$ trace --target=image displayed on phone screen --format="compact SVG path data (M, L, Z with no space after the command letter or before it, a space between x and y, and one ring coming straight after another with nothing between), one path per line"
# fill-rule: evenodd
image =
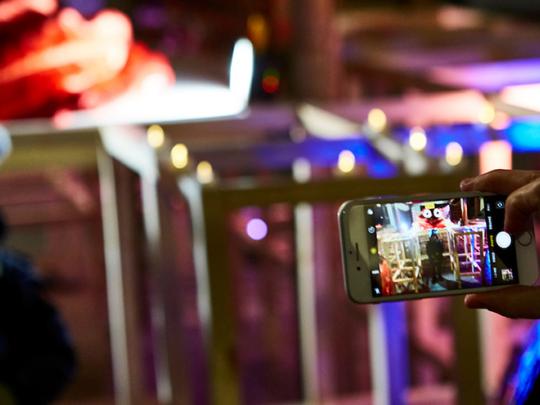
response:
M431 201L416 201L370 205L365 207L370 270L373 297L434 292L518 283L514 238L503 230L505 199L499 195L491 197L473 197Z

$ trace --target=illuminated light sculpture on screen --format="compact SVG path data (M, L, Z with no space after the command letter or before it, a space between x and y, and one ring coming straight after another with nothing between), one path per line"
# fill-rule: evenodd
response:
M98 126L145 123L191 121L220 117L238 116L247 109L254 69L254 53L251 41L239 38L234 47L229 72L229 84L206 81L176 80L174 72L165 56L150 50L133 39L131 23L126 16L117 11L105 10L88 20L83 17L75 9L66 8L56 11L57 2L53 1L53 7L36 7L33 0L12 0L0 3L0 7L11 4L0 20L0 37L6 39L0 48L0 122L25 118L41 118L52 117L52 125L57 128L91 128Z
M450 205L446 203L426 203L420 207L420 212L413 224L413 229L420 230L443 229L453 227L454 223L449 219Z
M392 291L397 294L433 290L442 290L460 287L464 284L471 286L483 286L488 246L486 223L482 214L484 207L482 202L473 200L455 199L426 202L387 204L377 208L386 219L378 226L377 236L381 275L387 279L383 284L383 291Z

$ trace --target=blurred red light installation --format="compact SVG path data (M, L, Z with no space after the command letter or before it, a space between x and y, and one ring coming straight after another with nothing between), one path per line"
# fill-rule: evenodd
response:
M7 22L13 20L29 11L38 13L44 15L51 15L57 8L57 4L56 0L7 0L0 3L0 23Z
M6 32L11 38L0 47L0 120L31 117L51 117L57 113L71 110L91 108L131 91L147 91L157 87L162 88L175 82L174 72L165 56L149 50L143 45L134 41L131 23L123 13L106 9L87 21L76 9L66 8L54 13L57 3L53 1L54 7L48 16L36 20L36 9L43 11L35 6L34 1L26 0L11 0L6 3L0 3L0 8L9 4L19 13L12 11L10 19L0 18L0 33Z

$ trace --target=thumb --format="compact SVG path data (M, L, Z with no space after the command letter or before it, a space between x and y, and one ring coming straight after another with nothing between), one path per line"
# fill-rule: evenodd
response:
M509 318L515 318L540 319L540 287L532 286L513 286L486 293L468 294L465 298L465 305L469 308L478 308L487 309Z

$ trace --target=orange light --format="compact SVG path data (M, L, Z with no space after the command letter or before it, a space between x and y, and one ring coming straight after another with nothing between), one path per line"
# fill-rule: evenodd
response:
M492 141L483 143L479 150L479 158L480 174L498 169L512 169L512 146L506 141Z
M267 48L269 40L269 29L268 24L266 19L263 15L259 14L253 14L248 17L247 22L247 33L249 38L257 51L263 51Z

